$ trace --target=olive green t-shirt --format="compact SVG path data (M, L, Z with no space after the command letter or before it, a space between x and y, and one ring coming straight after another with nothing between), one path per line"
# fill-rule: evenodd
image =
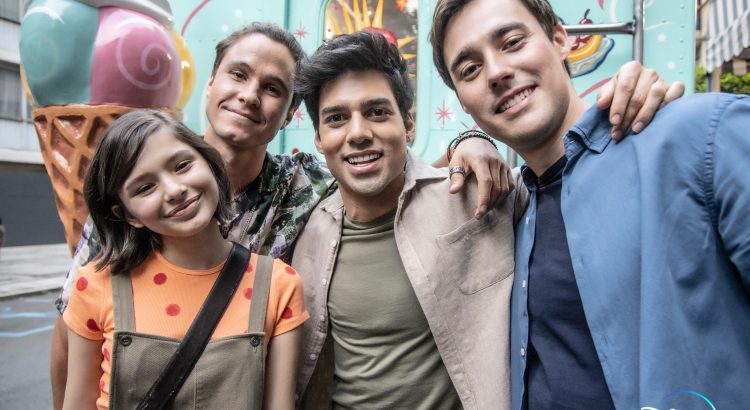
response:
M428 324L402 263L397 247L393 230L394 212L372 222L360 223L345 218L339 252L330 287L328 306L334 350L334 383L333 408L372 409L456 409L462 406L440 356Z

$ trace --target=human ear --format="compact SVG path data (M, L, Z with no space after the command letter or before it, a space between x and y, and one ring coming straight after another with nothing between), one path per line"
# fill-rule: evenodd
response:
M210 94L210 90L212 86L215 77L213 76L215 75L211 75L205 88L204 92L206 97Z
M406 132L406 138L408 144L414 141L416 136L415 133L415 125L412 113L408 112L404 121L405 128Z
M324 155L322 144L320 137L319 131L316 131L315 133L314 144L316 148L316 149L319 153Z
M568 41L568 36L566 31L561 24L557 24L554 28L552 39L553 44L557 48L562 60L565 60L570 52Z
M138 219L134 217L125 209L119 205L113 205L111 209L113 214L120 220L123 220L132 226L136 228L141 228L146 226L138 220Z
M285 128L292 120L295 112L297 108L291 107L288 110L286 117L283 124L280 129L280 130Z

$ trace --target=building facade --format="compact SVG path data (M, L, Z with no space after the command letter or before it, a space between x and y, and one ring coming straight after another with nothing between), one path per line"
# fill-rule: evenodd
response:
M62 226L58 218L51 186L44 168L35 131L31 121L31 106L24 91L20 75L19 39L20 23L27 2L21 0L1 0L0 5L0 215L6 230L4 246L11 246L52 243L59 243L64 241Z
M696 32L696 55L698 59L697 65L706 71L706 90L711 91L721 91L720 81L723 74L731 73L737 76L743 76L750 72L750 0L696 0L697 19Z

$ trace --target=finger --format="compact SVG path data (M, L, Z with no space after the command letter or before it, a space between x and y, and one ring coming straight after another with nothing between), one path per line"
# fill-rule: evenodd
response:
M685 91L685 86L683 83L678 81L671 84L667 90L664 97L664 101L661 103L660 108L669 103L683 96Z
M478 187L478 195L477 206L474 217L478 219L482 217L488 211L491 200L494 184L492 176L489 173L489 169L485 169L481 171L477 170L475 171Z
M490 198L489 207L493 207L497 204L507 188L506 173L504 172L502 163L498 162L498 163L491 165L491 174L493 177L493 187Z
M650 123L663 100L666 94L667 86L664 81L660 81L651 85L651 89L648 94L643 106L634 119L633 124L631 128L634 133L639 133Z
M623 66L617 76L617 80L615 84L614 94L612 98L612 103L610 107L610 121L613 126L623 129L621 125L629 103L638 83L642 68L639 63L631 61Z
M464 184L466 176L470 173L470 167L461 161L457 161L454 156L454 158L449 165L449 169L455 166L460 166L464 168L466 175L462 174L458 172L454 173L449 176L451 183L449 191L452 194L458 193L464 188Z
M648 95L652 88L652 85L660 81L660 80L654 69L644 69L640 76L626 109L622 121L618 126L619 129L626 130L633 124L633 120L644 105Z
M509 168L506 168L508 184L509 190L508 188L508 193L512 192L516 187L515 182L513 176L512 170L508 167Z
M615 76L608 81L600 88L596 98L596 105L598 109L603 110L608 108L612 104L613 93L617 77Z

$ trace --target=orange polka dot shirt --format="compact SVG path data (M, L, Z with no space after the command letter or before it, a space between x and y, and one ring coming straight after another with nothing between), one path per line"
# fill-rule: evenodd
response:
M171 264L159 253L154 253L142 264L131 271L136 332L156 335L179 339L183 338L224 264L205 270L190 270ZM99 384L100 396L96 402L99 409L108 409L112 343L114 332L111 279L108 268L96 272L95 265L91 263L79 269L71 297L63 318L68 327L77 334L87 339L101 341L103 360L101 366L103 374ZM294 269L276 259L274 263L264 330L269 337L265 337L266 349L270 338L292 330L301 325L309 316L305 308L301 279ZM248 332L249 308L252 299L252 290L257 254L252 254L248 267L235 294L212 336L212 340Z

